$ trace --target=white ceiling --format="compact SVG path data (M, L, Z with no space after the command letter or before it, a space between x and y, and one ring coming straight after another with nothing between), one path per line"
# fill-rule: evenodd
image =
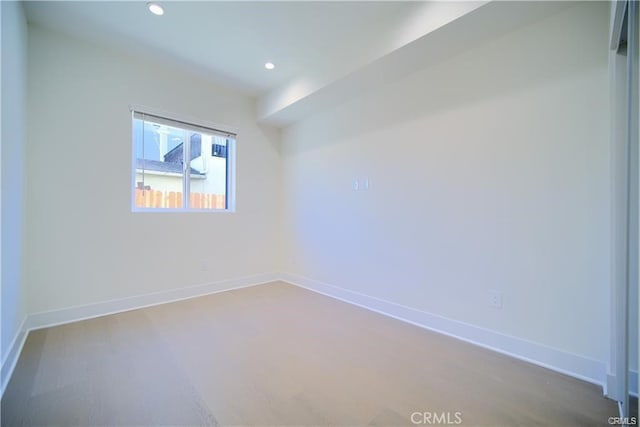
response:
M91 41L181 64L215 81L257 98L257 121L278 126L286 126L306 116L434 63L485 41L571 6L572 1L501 1L479 0L431 1L299 1L160 1L165 10L164 16L155 16L148 11L145 1L25 1L24 6L28 22ZM274 62L277 68L270 72L263 67L266 61Z
M27 21L82 38L107 44L117 48L138 51L144 51L183 63L209 75L212 79L234 86L251 95L258 96L301 76L308 70L320 69L328 63L338 62L350 57L363 47L360 43L376 40L387 22L413 6L409 2L325 2L163 1L165 15L159 16L151 15L144 1L112 1L108 2L80 1L27 1L25 5ZM275 62L276 69L271 71L264 70L265 61Z

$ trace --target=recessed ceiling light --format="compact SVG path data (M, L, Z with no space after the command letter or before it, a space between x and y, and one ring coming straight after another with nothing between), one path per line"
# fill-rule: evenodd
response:
M151 2L146 4L151 13L160 16L164 14L164 10L162 6L157 3Z
M267 70L272 70L276 67L275 66L272 62L266 62L268 63L264 63L266 64L264 65Z

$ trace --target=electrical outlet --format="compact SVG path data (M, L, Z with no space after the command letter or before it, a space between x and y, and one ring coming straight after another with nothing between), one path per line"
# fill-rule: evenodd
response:
M489 293L489 302L492 307L499 309L501 309L503 305L503 297L502 292L495 290L490 290Z
M352 189L355 191L359 191L360 189L360 184L358 179L354 179L352 185Z
M202 259L201 262L201 271L206 272L204 271L208 271L208 264L206 259Z

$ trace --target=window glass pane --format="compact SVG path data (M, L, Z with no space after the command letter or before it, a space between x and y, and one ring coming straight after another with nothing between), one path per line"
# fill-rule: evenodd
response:
M135 179L133 186L133 209L154 210L172 209L189 210L233 210L234 191L233 176L234 154L235 134L167 118L133 111L132 116Z
M190 188L189 206L193 209L227 209L227 151L228 139L220 136L202 133L191 133Z
M187 132L181 129L141 119L133 118L133 141L135 148L135 203L136 208L174 209L183 207L183 158L184 143L187 137Z

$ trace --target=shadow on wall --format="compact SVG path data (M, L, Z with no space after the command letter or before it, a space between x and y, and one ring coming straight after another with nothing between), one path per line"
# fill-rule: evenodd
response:
M261 136L263 136L265 140L269 142L272 148L280 155L282 149L281 142L281 131L274 127L267 125L262 124L258 124L257 127L259 129Z

